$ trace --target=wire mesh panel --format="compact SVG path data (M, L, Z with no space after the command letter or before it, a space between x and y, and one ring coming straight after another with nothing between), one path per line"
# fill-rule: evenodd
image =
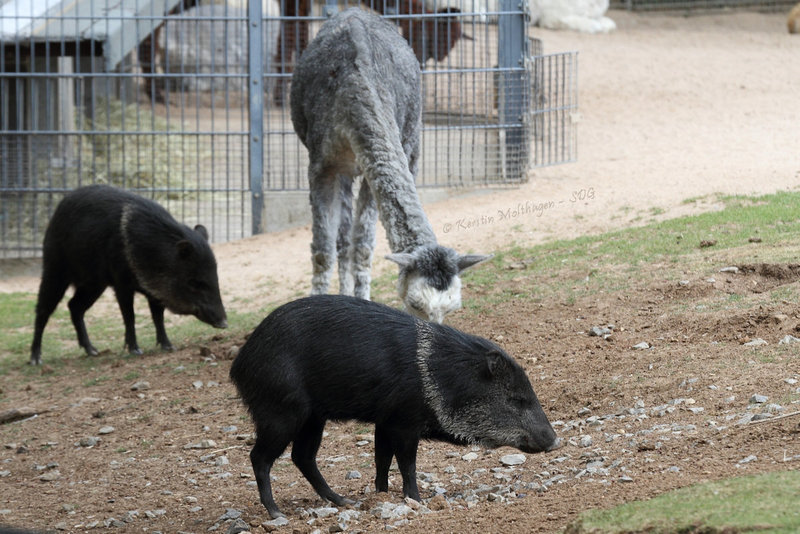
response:
M0 0L0 258L38 255L47 223L65 192L92 183L114 184L159 201L179 220L191 226L200 222L210 230L212 241L232 240L261 231L265 191L307 189L307 156L292 127L289 110L289 86L295 59L331 13L351 7L345 0L139 0ZM576 107L576 55L541 56L540 43L527 36L525 3L508 0L367 0L358 5L378 12L395 23L416 54L423 70L423 145L418 182L421 187L511 184L524 181L529 167L571 161L575 159L575 134L570 118Z
M417 185L438 187L512 184L524 181L529 167L574 161L576 148L575 127L570 117L577 108L576 55L572 53L541 57L541 43L528 37L524 3L503 0L366 0L360 3L349 0L328 0L326 4L307 0L280 0L281 24L278 41L272 51L274 72L270 74L275 90L272 101L265 111L265 144L264 151L265 187L272 190L307 189L307 157L303 145L294 136L289 114L289 86L294 62L328 15L355 6L376 11L395 23L421 62L423 93L422 153ZM568 75L569 79L536 78L535 71L546 68L548 75ZM519 34L509 41L509 35L515 27ZM570 67L564 68L555 65L559 60Z
M64 193L84 184L105 183L135 191L164 205L177 219L189 225L203 223L215 242L250 235L250 192L247 161L248 112L247 101L247 10L230 5L195 6L193 0L3 0L0 8L0 218L1 257L38 255L47 222Z

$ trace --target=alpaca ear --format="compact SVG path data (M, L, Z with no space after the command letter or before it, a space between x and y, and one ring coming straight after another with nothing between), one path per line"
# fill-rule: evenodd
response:
M209 235L207 229L202 225L199 224L194 227L194 231L204 238L204 240L208 241L209 237Z
M494 254L486 255L478 255L473 254L469 255L460 255L457 260L457 264L459 272L460 272L479 263L483 262L492 258Z
M394 253L386 256L386 260L387 259L396 263L403 269L408 269L413 268L415 264L415 260L413 255L408 253Z

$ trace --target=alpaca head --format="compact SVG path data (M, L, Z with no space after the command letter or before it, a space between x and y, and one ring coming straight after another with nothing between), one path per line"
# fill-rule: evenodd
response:
M492 255L460 255L453 250L439 245L421 246L409 253L398 253L387 255L388 259L398 264L400 268L398 284L399 293L407 311L420 318L441 324L446 314L461 308L461 282L459 273L465 269L490 258Z

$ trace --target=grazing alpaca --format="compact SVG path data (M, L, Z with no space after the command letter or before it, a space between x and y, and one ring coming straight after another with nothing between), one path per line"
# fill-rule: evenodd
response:
M420 317L438 322L448 313L460 307L460 271L489 257L473 255L461 256L451 249L439 245L420 203L415 186L420 146L421 112L420 68L412 50L391 24L377 16L353 7L328 20L300 58L293 76L291 96L291 115L295 130L309 152L309 181L313 223L312 258L313 269L312 294L326 294L338 249L340 292L369 299L370 270L375 240L376 217L380 216L393 254L386 257L399 265L399 293L408 310ZM352 210L352 178L363 175L354 217Z
M396 24L400 26L403 36L412 47L419 62L423 65L430 57L439 62L448 55L460 38L473 39L462 32L461 25L456 17L443 16L416 19L410 18L395 19ZM295 50L300 53L307 47L309 39L309 21L301 20L282 20L274 60L274 65L286 65L285 72L291 72L292 55ZM389 8L396 8L398 15L418 15L435 13L427 9L423 0L361 0L361 3L382 14ZM283 17L309 17L311 0L281 0L281 13ZM283 104L283 84L278 82L274 98L277 105ZM445 15L461 12L458 8L447 7L434 12Z

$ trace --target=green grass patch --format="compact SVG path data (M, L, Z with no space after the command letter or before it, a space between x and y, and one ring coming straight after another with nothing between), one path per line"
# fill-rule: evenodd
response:
M727 206L722 210L657 222L602 234L550 242L531 247L515 246L496 252L490 265L466 271L463 276L465 283L474 287L490 288L512 281L518 289L518 297L540 298L544 295L558 294L567 301L578 291L619 291L628 288L631 279L642 274L641 265L664 267L656 273L661 278L677 278L684 269L712 275L724 264L796 262L800 252L800 192L781 192L776 194L754 197L732 196L718 196L716 200ZM465 302L464 308L479 313L510 296L492 292L488 295L481 293L477 302ZM788 287L773 292L770 299L796 301L798 296ZM703 241L716 243L709 247L700 247ZM750 242L752 237L761 238L759 243Z
M89 358L79 346L66 304L69 298L69 291L49 320L44 332L42 343L42 360L58 375L67 366L85 370L97 365L102 366L120 357L128 357L124 347L124 327L121 315L115 305L103 307L99 304L89 309L85 317L90 340L102 354ZM27 365L33 335L36 295L32 293L0 293L0 347L0 375L8 374L12 368L32 379L41 375L39 368ZM229 329L218 330L190 316L176 316L168 313L165 318L167 332L174 345L178 347L202 343L215 336L221 336L223 340L238 337L251 330L264 318L263 312L243 313L228 310ZM137 334L137 339L141 349L147 353L160 350L156 343L154 327L145 298L138 295L135 303Z
M593 533L598 534L645 533L651 534L691 532L743 532L796 533L800 531L800 473L790 471L756 476L735 478L683 488L659 496L651 500L628 503L609 510L595 510L584 513L565 530L569 534Z

